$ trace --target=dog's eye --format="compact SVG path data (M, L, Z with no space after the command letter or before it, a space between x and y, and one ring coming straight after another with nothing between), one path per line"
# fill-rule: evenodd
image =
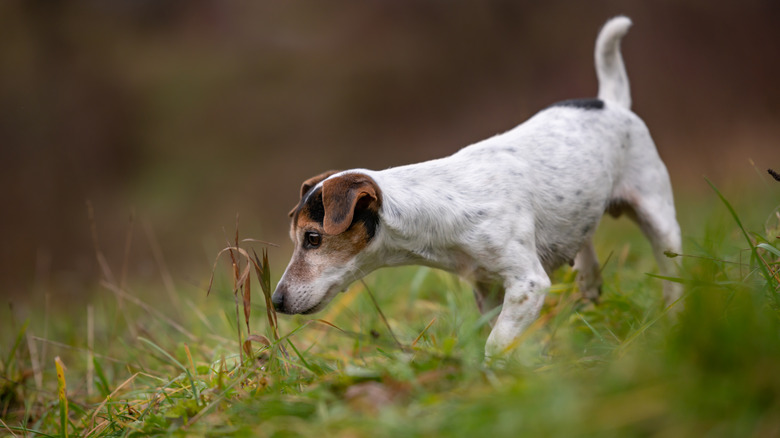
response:
M321 234L314 232L307 232L304 237L305 239L305 246L309 248L315 248L321 245Z

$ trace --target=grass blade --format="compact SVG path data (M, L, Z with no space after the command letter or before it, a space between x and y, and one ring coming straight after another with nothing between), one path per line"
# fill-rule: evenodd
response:
M260 283L265 300L267 317L272 336L273 336L274 340L279 340L277 315L271 300L270 273L270 269L268 261L267 250L263 248L263 255L262 262L255 251L253 249L254 260L252 260L254 265L256 274Z
M187 376L191 386L191 391L196 402L200 407L200 399L197 388L195 384L194 379L190 370L175 358L166 351L160 347L150 340L143 337L139 337L138 339L151 347L156 351L164 356L183 371Z
M718 196L723 204L724 204L742 232L746 240L749 244L751 248L755 248L753 244L736 211L733 207L725 197L710 180L705 177L706 181L715 192Z
M187 369L184 365L166 351L157 345L152 341L146 338L142 337L138 337L138 341L139 340L148 345L153 349L168 359L171 363L175 365L183 371L186 371Z
M404 348L403 344L399 341L391 327L389 323L370 289L365 281L361 280L361 282L368 293L371 300L379 315L381 319L384 323L393 340L394 340L398 347L402 349Z
M0 420L0 425L2 425L14 438L18 437L17 436L13 431L5 422L1 417Z
M728 210L740 229L751 250L751 261L756 261L760 258L755 245L741 221L736 211L724 196L709 179L705 178L707 182L716 193ZM772 276L766 266L762 263L758 263L763 275L767 282L767 286L769 286Z
M646 276L659 279L681 284L686 284L686 280L682 278L676 277L665 276L652 273L645 273Z
M575 311L575 315L583 322L592 333L598 337L601 342L606 343L606 341L604 337L584 318L580 312Z
M250 325L251 307L251 274L246 279L242 296L243 300L242 301L247 332L247 334L251 333ZM251 266L251 263L246 266Z
M778 257L780 257L780 249L778 249L766 243L762 243L757 245L757 248L760 248L765 250L773 254Z
M410 346L414 347L424 335L432 325L436 322L437 318L435 316L420 333L415 339Z
M2 363L0 365L4 365L4 367L11 367L12 362L13 363L16 352L25 336L26 331L29 324L29 320L26 320L22 326L16 338L13 346L9 354L7 359Z
M105 397L110 393L110 386L102 367L100 363L97 358L93 356L93 365L97 379L97 386L100 391L102 396Z
M64 365L58 355L55 359L55 364L57 377L60 418L60 436L67 438L68 436L68 401L66 391L66 381L64 373Z

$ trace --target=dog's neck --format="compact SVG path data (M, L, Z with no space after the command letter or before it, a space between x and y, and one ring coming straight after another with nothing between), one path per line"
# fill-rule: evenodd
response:
M410 193L408 182L398 176L407 176L413 169L404 169L404 172L394 172L390 177L379 172L372 175L376 180L383 194L383 203L379 213L380 220L377 233L369 251L374 253L366 256L380 264L373 269L386 266L423 265L460 273L472 265L465 253L458 248L452 235L453 231L458 228L456 224L442 224L442 220L451 220L463 217L456 204L449 200L443 190L433 182L415 187L414 194Z

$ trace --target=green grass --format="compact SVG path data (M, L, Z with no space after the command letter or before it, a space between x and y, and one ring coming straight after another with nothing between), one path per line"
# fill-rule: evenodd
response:
M776 436L780 433L780 304L778 218L768 205L778 191L744 200L735 209L717 193L679 211L686 239L680 279L685 287L685 309L673 318L665 311L649 248L632 223L606 219L596 239L605 282L601 304L595 306L581 300L569 268L558 271L539 322L533 325L504 369L485 367L482 350L489 331L488 318L477 313L470 287L452 275L425 268L384 269L357 283L314 318L280 316L276 332L267 313L262 287L251 264L251 348L241 349L247 330L241 289L234 298L234 278L241 278L246 259L235 253L239 275L233 273L231 256L224 254L210 295L178 293L176 307L167 308L168 296L163 287L119 296L116 288L105 282L87 309L60 311L44 306L26 321L5 310L0 327L0 436L130 436L171 435L396 437L401 436L594 436L605 437ZM55 356L65 365L63 378L57 379ZM63 386L68 404L57 395Z

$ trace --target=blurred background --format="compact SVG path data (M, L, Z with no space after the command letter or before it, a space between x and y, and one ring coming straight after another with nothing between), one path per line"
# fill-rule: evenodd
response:
M737 191L766 181L766 167L780 168L780 2L772 0L712 1L683 0L635 1L362 1L229 2L218 0L101 0L97 1L11 0L0 2L0 231L0 291L5 301L22 307L48 294L57 302L71 302L93 291L102 275L96 259L93 233L114 275L156 284L167 267L177 288L203 292L217 251L234 232L238 212L241 235L281 244L269 251L276 282L290 255L287 212L296 203L301 181L324 170L356 167L383 168L448 155L466 145L511 128L552 102L597 94L592 55L596 33L607 18L622 13L634 19L634 26L622 44L636 112L647 122L671 174L679 205L709 191L704 174L725 190Z

